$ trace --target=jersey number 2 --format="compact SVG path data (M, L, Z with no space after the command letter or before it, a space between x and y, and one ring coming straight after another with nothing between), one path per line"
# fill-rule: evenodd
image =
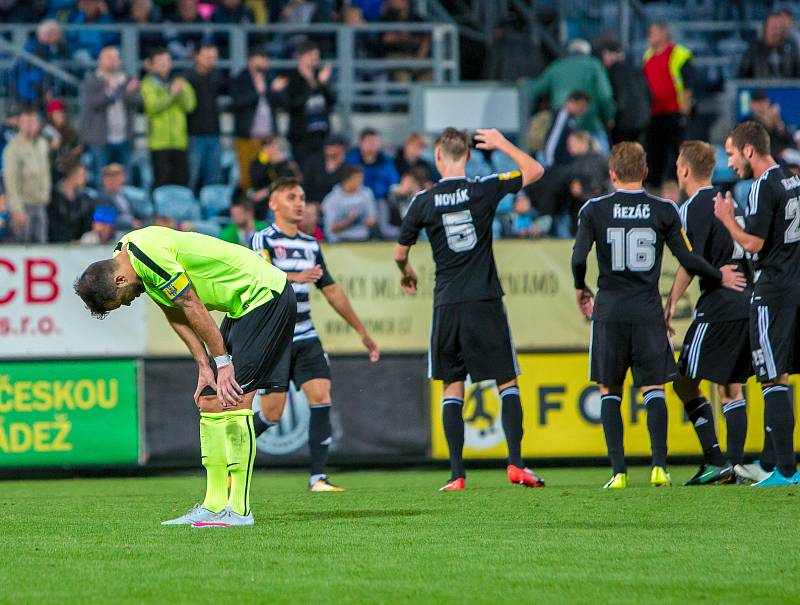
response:
M627 270L639 272L645 272L651 270L655 264L656 254L654 245L656 241L656 232L650 228L633 228L627 231L621 227L607 228L607 241L611 246L611 262L613 271L623 271Z
M457 253L469 251L475 247L478 240L470 209L456 212L448 213L442 215L442 219L447 240L448 245L451 250Z
M800 198L794 197L787 201L785 209L785 220L792 220L785 232L784 242L788 244L800 241Z

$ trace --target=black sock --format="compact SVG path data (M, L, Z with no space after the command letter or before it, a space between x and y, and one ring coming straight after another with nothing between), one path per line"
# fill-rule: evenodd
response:
M701 396L683 404L689 418L693 424L695 431L700 442L703 453L705 463L711 465L720 466L724 465L724 460L719 445L715 429L713 412L709 403L705 398Z
M500 395L502 402L502 423L507 442L509 455L508 460L509 464L522 468L524 465L521 455L521 443L523 435L523 413L518 386L511 386L500 391Z
M763 388L765 407L765 430L772 439L775 455L776 466L782 475L790 478L796 471L796 464L793 439L795 420L787 385L776 385Z
M463 399L456 397L445 397L443 400L442 415L444 430L449 449L451 472L451 480L465 477L465 470L463 462L464 430L463 409Z
M254 413L253 418L253 424L256 438L263 433L271 427L277 424L269 421L264 417L260 411Z
M743 464L744 447L747 433L747 409L745 400L735 400L722 405L722 410L726 420L727 432L727 450L726 454L729 462L732 465Z
M609 458L614 474L621 473L626 473L626 468L623 439L623 422L620 408L621 406L621 397L613 395L606 395L601 397L601 418L607 446Z
M310 409L309 432L310 470L311 476L324 474L327 458L329 446L332 440L332 432L330 418L330 414L331 404L312 405Z
M644 394L644 402L647 409L647 425L650 436L652 455L652 465L666 468L668 418L664 391L660 389L651 390Z

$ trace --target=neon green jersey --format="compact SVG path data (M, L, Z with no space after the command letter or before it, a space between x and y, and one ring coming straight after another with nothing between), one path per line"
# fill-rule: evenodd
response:
M237 318L267 302L283 291L287 281L286 274L263 259L258 253L239 245L226 242L210 236L189 232L182 232L163 227L152 226L130 232L121 239L114 250L114 257L127 245L127 254L136 273L144 284L146 293L156 302L166 306L176 307L175 299L192 286L207 309L222 311L232 318Z

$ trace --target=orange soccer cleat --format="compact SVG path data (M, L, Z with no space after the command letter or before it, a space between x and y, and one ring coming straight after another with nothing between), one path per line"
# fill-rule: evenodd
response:
M463 491L465 488L465 478L458 478L449 481L442 487L438 491Z
M527 468L523 468L512 465L508 465L507 470L509 481L513 484L522 485L526 487L544 487L545 483L543 479L539 478L534 472Z

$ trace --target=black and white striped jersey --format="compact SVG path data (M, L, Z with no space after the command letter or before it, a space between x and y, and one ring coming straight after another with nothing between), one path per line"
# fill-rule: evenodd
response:
M286 273L300 272L318 265L322 268L323 275L315 284L318 289L333 284L334 280L328 271L318 242L312 237L300 232L296 236L290 237L282 232L275 224L255 233L252 240L252 248L261 254L271 263ZM311 310L309 297L311 284L291 282L297 301L297 316L294 333L294 342L318 337L311 318Z

